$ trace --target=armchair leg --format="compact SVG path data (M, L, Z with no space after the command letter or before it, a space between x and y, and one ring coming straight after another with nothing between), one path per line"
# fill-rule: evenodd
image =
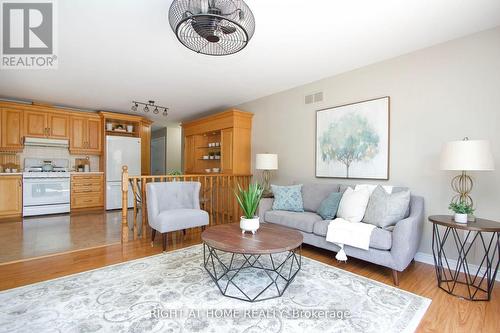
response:
M167 233L165 232L163 233L162 234L162 238L163 252L166 252L167 244Z
M393 268L392 273L393 282L395 286L399 286L399 272Z

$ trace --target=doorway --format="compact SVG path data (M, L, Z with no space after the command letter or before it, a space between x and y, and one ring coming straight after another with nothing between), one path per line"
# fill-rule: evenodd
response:
M166 171L165 169L166 167L166 136L160 136L155 138L151 139L151 171L152 175L164 175Z

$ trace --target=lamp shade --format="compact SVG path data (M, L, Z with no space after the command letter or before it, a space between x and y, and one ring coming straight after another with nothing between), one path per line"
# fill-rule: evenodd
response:
M278 168L278 155L276 154L256 154L256 169L259 170L277 170Z
M494 162L489 141L485 140L461 140L459 141L452 141L445 144L441 154L441 161L440 165L442 170L474 171L481 171L494 170Z

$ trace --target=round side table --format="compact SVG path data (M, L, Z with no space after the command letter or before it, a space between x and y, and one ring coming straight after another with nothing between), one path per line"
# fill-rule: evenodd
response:
M475 301L489 301L491 296L500 260L500 222L476 218L475 221L462 224L454 221L453 216L445 215L435 215L428 218L433 225L432 248L438 287L452 295ZM481 252L482 258L477 262L469 262L474 248ZM447 254L459 256L456 260L447 259Z

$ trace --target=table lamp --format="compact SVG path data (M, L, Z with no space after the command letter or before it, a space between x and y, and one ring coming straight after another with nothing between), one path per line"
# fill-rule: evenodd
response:
M461 171L461 174L454 177L451 182L451 187L457 194L452 198L452 202L470 204L472 207L473 201L469 194L473 186L473 181L466 171L489 171L494 170L494 162L489 141L485 140L469 140L467 137L462 140L449 142L444 145L441 155L441 170L448 170Z
M270 188L271 170L278 170L278 158L277 154L270 154L266 153L264 154L256 154L256 170L263 170L262 176L263 178L263 197L268 197L272 195Z

